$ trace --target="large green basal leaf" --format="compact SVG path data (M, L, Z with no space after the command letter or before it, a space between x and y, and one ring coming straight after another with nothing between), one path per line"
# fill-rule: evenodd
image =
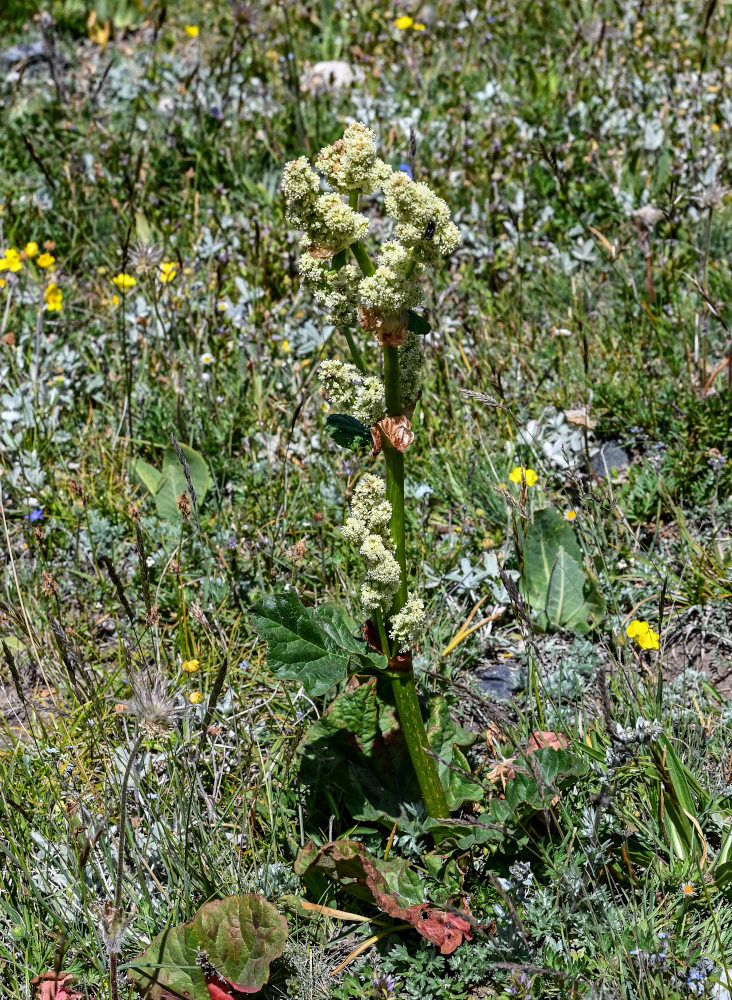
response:
M178 522L182 516L178 506L178 499L183 492L188 490L188 483L183 468L173 447L167 447L163 453L162 471L156 469L148 463L140 459L132 460L130 467L130 479L142 485L155 497L156 509L159 516L167 521ZM188 464L192 484L196 494L196 504L200 507L211 485L212 480L208 464L200 453L184 445L179 445L181 452Z
M305 608L293 589L285 593L266 596L252 608L253 625L259 636L268 642L268 665L277 678L299 681L310 698L320 696L352 673L361 670L384 669L388 663L384 656L371 650L356 634L357 626L340 608L328 604L317 609Z
M283 953L288 931L286 918L277 912L277 908L256 893L207 902L196 914L191 922L170 927L156 937L142 955L132 962L128 974L140 994L150 1000L224 1000L258 992L268 979L270 963Z
M326 786L341 790L346 808L354 819L383 822L388 825L406 817L405 805L420 802L421 794L395 710L389 683L372 677L365 683L338 696L321 719L314 723L298 748L303 757L301 778L318 800L318 790ZM426 728L430 748L438 758L438 768L451 810L456 810L464 801L479 799L482 793L479 785L470 780L470 767L460 747L470 745L476 738L453 722L442 699L433 699L429 705Z
M606 604L592 577L585 571L582 553L577 541L574 528L554 508L545 508L536 512L533 522L526 527L523 534L521 592L531 610L533 620L539 628L566 628L583 635L604 615Z

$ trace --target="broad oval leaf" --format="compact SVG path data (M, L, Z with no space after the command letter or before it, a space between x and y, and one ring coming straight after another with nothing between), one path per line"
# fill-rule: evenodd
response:
M354 635L356 624L339 608L328 604L316 610L305 607L293 589L285 593L266 596L251 609L255 631L268 642L268 665L277 678L297 680L309 696L318 697L357 670L385 669L387 661L383 655L369 650L364 641Z
M128 974L140 994L149 1000L224 1000L258 992L268 979L270 963L283 953L288 931L286 918L278 912L275 906L256 893L207 902L196 914L191 922L170 927L157 936L145 951L132 963Z
M363 447L371 447L372 441L370 429L352 416L344 414L332 414L327 417L326 426L329 436L339 445L353 451Z

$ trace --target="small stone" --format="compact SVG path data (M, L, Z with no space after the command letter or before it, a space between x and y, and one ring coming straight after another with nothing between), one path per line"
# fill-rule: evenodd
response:
M615 442L606 442L591 456L591 468L594 475L606 478L611 478L613 471L622 472L630 466L630 459L626 451Z
M47 60L47 54L44 46L41 41L19 43L11 47L4 52L0 58L6 70L17 64L22 63L29 65L33 65Z
M518 686L517 674L511 668L506 660L499 660L495 662L486 663L479 670L477 674L477 682L482 693L489 699L495 701L508 701Z
M346 62L338 60L329 60L315 63L304 73L303 88L316 96L326 93L337 91L349 86L357 81L358 73Z

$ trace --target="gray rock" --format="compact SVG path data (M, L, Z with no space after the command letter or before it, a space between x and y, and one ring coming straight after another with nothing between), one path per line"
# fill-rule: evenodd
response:
M509 661L502 659L494 662L485 662L476 672L476 680L481 691L489 699L493 701L508 701L518 686L518 671L511 668Z
M362 74L358 68L354 69L347 62L338 60L317 62L307 69L303 77L303 88L314 95L338 91L362 79Z
M625 450L615 442L606 442L591 457L592 472L596 475L605 478L610 478L613 474L612 470L623 473L630 465L630 458Z
M7 70L20 63L25 63L28 65L33 65L47 60L46 50L41 40L38 41L19 43L6 50L0 57L3 67Z

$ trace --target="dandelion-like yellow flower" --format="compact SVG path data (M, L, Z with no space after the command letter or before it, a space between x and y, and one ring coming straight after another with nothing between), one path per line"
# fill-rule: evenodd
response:
M524 480L525 480L527 486L532 487L537 481L538 477L535 470L521 466L516 466L510 471L509 478L511 482L519 484Z
M0 289L4 288L6 285L7 284L6 279L2 278L0 278Z
M281 349L284 353L288 353L291 351L291 347L290 343L288 339L284 339L281 343Z
M162 262L160 266L160 272L158 276L160 283L166 283L174 279L177 274L177 265L173 262Z
M192 38L196 38L199 34L199 30L198 26L194 25L184 25L184 29L187 35Z
M575 520L577 516L577 512L573 509L570 509L564 512L563 516L565 520L571 522Z
M187 673L192 673L197 672L200 668L200 664L198 659L191 659L183 662L181 666L181 670Z
M123 272L119 272L112 280L115 285L120 289L129 289L135 286L137 282L135 277Z
M25 253L28 258L34 258L38 252L39 248L38 243L34 241L26 243L25 249Z
M400 30L404 30L408 29L412 27L414 23L413 19L409 15L404 15L397 18L394 22L395 26Z
M61 311L63 299L62 291L56 283L50 283L44 291L44 299L47 311Z
M681 884L681 891L683 896L688 898L692 897L696 895L696 890L693 884L688 882Z
M189 702L195 705L200 704L203 700L203 694L199 691L192 691L189 696Z
M15 273L22 269L22 262L20 259L18 251L13 248L7 248L0 260L0 270L8 270Z
M659 633L654 631L650 626L648 622L643 620L632 620L626 628L626 633L629 638L634 638L638 644L643 649L659 649Z
M39 256L37 260L37 263L39 267L46 269L52 266L55 262L55 258L49 252L45 252Z

